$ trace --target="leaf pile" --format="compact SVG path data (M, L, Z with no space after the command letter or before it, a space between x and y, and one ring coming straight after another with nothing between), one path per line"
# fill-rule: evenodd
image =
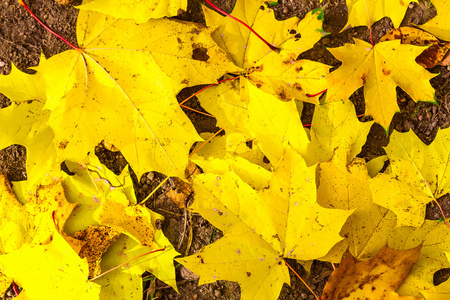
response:
M78 47L41 61L32 76L13 67L11 74L0 77L0 92L10 98L12 105L0 110L0 149L18 143L27 148L27 181L10 185L4 176L0 176L0 272L3 291L14 281L24 289L20 297L34 299L58 299L74 294L73 299L142 299L142 274L147 270L176 290L174 258L179 255L157 225L164 218L137 202L130 174L130 167L139 177L146 172L155 171L184 180L189 160L201 168L204 173L193 176L194 202L188 209L201 215L224 233L221 239L193 254L175 260L200 276L200 284L223 280L237 281L240 286L242 299L277 299L284 283L291 283L286 259L295 259L307 265L315 259L342 264L332 275L322 299L334 299L347 295L353 300L370 292L381 298L402 299L440 299L450 292L448 281L438 286L433 285L433 275L438 270L449 267L450 240L448 222L424 220L425 206L450 192L450 129L440 130L431 145L425 145L411 132L392 132L385 156L368 161L358 156L372 127L376 122L387 130L398 107L395 88L400 87L415 101L437 102L429 79L439 75L431 73L414 61L426 48L388 39L375 45L357 39L351 44L328 50L344 64L330 73L331 66L296 57L314 46L326 34L322 29L323 9L313 10L303 19L276 20L269 4L256 0L238 0L231 14L247 23L270 43L281 49L279 53L271 50L244 26L205 7L206 26L162 17L175 15L187 7L184 1L148 2L144 8L133 2L92 0L82 3L77 26ZM216 83L222 78L227 79L197 95L202 107L216 118L217 124L225 132L190 155L193 143L211 138L215 133L197 134L192 123L179 107L176 96L183 87ZM369 25L386 15L398 27L408 4L403 2L348 0L349 25ZM110 147L121 151L130 164L120 175L115 175L90 154L101 141ZM421 27L442 39L449 39L445 0L435 2L439 15ZM361 122L348 98L363 85L367 112L375 121ZM302 101L316 104L311 129L305 129L301 121ZM171 193L182 208L187 197ZM72 175L59 170L63 161ZM402 266L401 276L394 280L397 266ZM186 195L192 188L185 182Z

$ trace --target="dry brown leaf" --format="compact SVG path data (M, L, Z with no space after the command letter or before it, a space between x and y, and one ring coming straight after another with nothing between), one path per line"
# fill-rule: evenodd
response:
M399 295L395 292L409 274L413 266L419 257L421 246L407 250L398 250L389 248L386 244L375 256L368 260L362 261L358 261L348 250L344 255L339 267L332 273L324 289L322 296L322 300L365 299L393 299L414 300L423 299L419 298Z
M381 42L398 39L400 39L402 44L408 44L420 46L430 46L417 57L416 60L417 63L426 68L431 68L440 63L444 58L448 52L450 47L450 43L442 43L433 35L420 29L415 28L411 27L402 27L393 29L383 36L380 41Z
M85 229L85 230L74 233L73 238L80 240L86 243L84 245L80 250L79 255L82 259L86 257L88 262L89 268L89 277L93 278L97 276L101 273L100 264L102 255L107 251L111 244L115 242L121 234L121 233L115 230L110 227L105 226L92 225Z

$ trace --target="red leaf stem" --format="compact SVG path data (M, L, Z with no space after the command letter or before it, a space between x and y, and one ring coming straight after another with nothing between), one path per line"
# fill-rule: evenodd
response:
M263 38L255 31L249 26L238 18L232 16L219 8L212 3L211 4L210 0L204 0L216 10L227 16L240 23L250 30L253 33L262 41L273 51L280 52L281 49L278 48L274 46L268 42Z
M23 0L18 0L18 3L24 7L35 20L47 30L55 36L57 37L74 49L81 53L82 51L83 53L82 49L74 45L68 41L60 35L55 32L42 22L29 8L25 3Z

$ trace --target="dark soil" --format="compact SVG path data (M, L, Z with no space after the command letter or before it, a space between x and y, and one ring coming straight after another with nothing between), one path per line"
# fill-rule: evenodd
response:
M41 26L14 0L0 0L0 73L7 75L11 70L11 62L22 71L33 73L29 68L38 64L41 53L47 58L69 49L67 45L49 33ZM396 114L390 128L391 133L394 129L403 132L411 129L426 143L431 143L439 128L447 128L450 124L450 110L449 67L438 66L429 71L441 74L432 80L439 105L424 103L417 104L398 87L398 97L401 113ZM148 207L166 217L163 228L165 234L181 254L192 254L204 246L220 238L222 234L200 216L179 208L164 193L169 190L177 188L175 180L170 180L147 201ZM370 42L369 31L366 27L351 28L340 33L346 23L347 11L344 0L329 0L325 15L324 31L332 33L325 37L312 49L300 56L337 67L341 64L324 48L341 46L352 41L356 37ZM157 292L161 299L239 299L240 294L239 286L235 283L222 281L212 284L197 286L197 277L181 266L176 269L180 295L161 282L157 282ZM47 0L28 0L27 3L33 12L51 28L76 45L75 25L78 12L72 5L80 3L74 2L66 7ZM23 146L14 145L0 151L0 173L6 174L11 181L26 180L25 160L27 151ZM315 261L309 274L295 260L288 260L289 264L302 276L317 295L320 295L326 281L332 270L331 264ZM302 18L311 10L320 6L319 1L309 1L281 0L274 10L278 19L284 19L295 16ZM366 143L359 156L370 160L385 153L382 147L387 145L389 139L383 128L377 124L372 127ZM164 179L164 175L152 172L143 175L139 180L133 173L138 200L142 200ZM314 297L295 275L291 272L291 286L284 286L279 299L314 299ZM102 162L117 174L125 167L126 161L120 152L112 152L99 145L95 151ZM434 11L429 9L425 3L411 4L402 25L407 25L411 23L420 24L433 16ZM213 119L186 111L199 132L214 132L218 129ZM188 11L176 17L184 20L198 22L204 21L198 0L191 0L188 6ZM389 19L385 18L372 25L374 42L378 42L381 37L394 27ZM363 89L352 94L351 100L356 106L358 116L364 113ZM311 122L314 109L313 105L305 105L302 120L306 125ZM440 219L440 213L431 203L427 210L427 219ZM215 4L229 12L233 5L233 0L216 0ZM439 200L446 214L450 216L450 197L446 196ZM193 87L180 92L178 99L183 100L202 87ZM436 283L444 281L449 275L448 270L435 275ZM10 101L0 94L0 108L8 106ZM195 109L202 110L195 98L188 103ZM143 288L149 288L146 282ZM363 117L361 121L370 120ZM193 242L188 244L191 237ZM192 201L192 196L187 200Z

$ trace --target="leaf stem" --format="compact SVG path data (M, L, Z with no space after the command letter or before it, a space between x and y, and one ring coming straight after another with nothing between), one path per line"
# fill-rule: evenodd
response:
M444 219L444 221L448 228L450 228L450 225L447 219L446 218L446 217L442 208L436 199L435 198L433 199L435 203L436 203L439 208L442 215Z
M220 83L236 79L240 78L240 76L237 76L235 77L221 80L216 83L211 84L203 88L195 93L184 100L179 104L181 106L186 102L203 91L213 86L220 84Z
M322 94L328 90L326 89L322 91L315 94L306 94L307 97L314 97Z
M298 277L309 290L315 297L318 300L319 300L319 298L314 292L308 285L300 276L288 263L286 259L284 259L285 264L286 264L291 271Z
M89 281L93 281L115 270L130 262L143 256L145 256L156 252L163 251L165 250L165 246L164 248L159 249L148 252L137 256L115 267L95 277L91 279L89 279Z
M188 156L190 157L194 154L204 146L211 140L221 132L224 130L222 129L219 130L212 136L203 143Z
M144 203L159 189L159 188L171 177L167 176L149 195L147 197L137 204L138 205L140 205Z
M238 22L247 28L253 33L262 41L273 51L280 52L281 49L274 46L268 42L263 38L255 31L248 25L239 19L235 17L232 16L219 8L212 3L211 4L210 0L204 0L209 4L216 10L229 17Z
M25 3L23 0L18 0L18 3L23 6L34 19L48 31L52 34L60 39L68 45L77 51L81 53L84 51L80 48L74 45L68 41L60 35L55 32L42 22L29 8Z
M368 18L369 26L369 30L371 43L372 47L374 46L372 34L371 22L370 17L369 11L367 3L367 0L365 0L365 4Z
M15 294L15 296L19 296L19 293L17 289L16 285L14 281L12 281L12 284L13 290Z

